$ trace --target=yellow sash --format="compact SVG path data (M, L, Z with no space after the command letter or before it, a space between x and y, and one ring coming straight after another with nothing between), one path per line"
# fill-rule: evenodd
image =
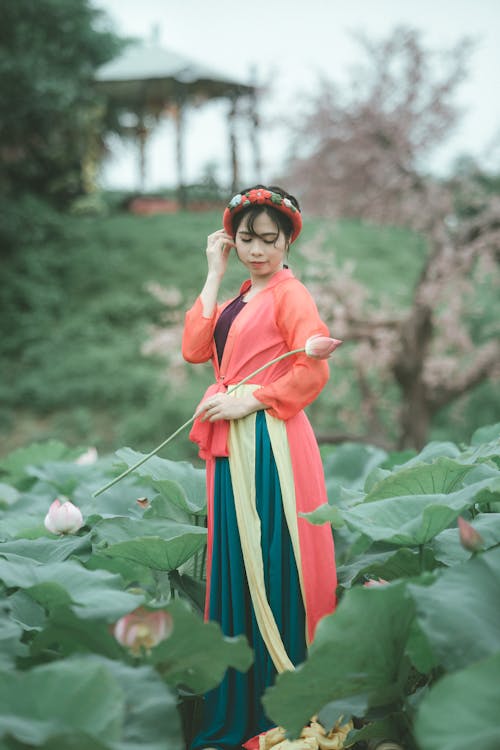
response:
M229 454L229 462L241 548L251 597L258 625L263 639L278 673L288 670L293 670L294 666L287 654L266 594L261 544L261 526L256 507L255 486L255 436L256 414L253 413L244 418L231 421L228 440ZM298 572L303 601L305 606L304 590L299 542L294 484L291 460L284 422L271 416L266 412L265 416L280 483L284 513L289 531ZM230 394L237 397L251 393L260 386L252 384L244 384Z

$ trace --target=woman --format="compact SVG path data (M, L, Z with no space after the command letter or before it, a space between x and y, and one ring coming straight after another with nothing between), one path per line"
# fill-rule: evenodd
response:
M260 700L277 674L304 660L318 620L334 610L336 581L333 542L330 525L314 526L298 515L327 502L322 465L314 435L303 408L314 400L328 380L328 363L297 353L263 370L233 392L226 391L275 357L304 346L308 337L329 334L308 291L285 265L289 247L301 231L302 221L298 201L279 187L257 185L235 196L224 211L223 228L208 236L207 250L208 272L202 292L186 315L182 354L188 362L198 363L212 360L216 379L201 401L190 437L198 444L207 466L208 534L206 619L218 621L227 636L245 634L254 652L254 664L245 675L230 668L221 684L204 697L202 725L190 749L210 748L232 750L272 727ZM216 298L233 247L250 276L234 299L219 305Z

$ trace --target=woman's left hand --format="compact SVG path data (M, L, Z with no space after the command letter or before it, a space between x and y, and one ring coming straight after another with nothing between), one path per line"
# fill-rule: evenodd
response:
M230 396L224 393L220 393L212 396L207 399L200 405L195 414L196 417L201 416L201 421L208 421L213 422L221 420L233 420L242 418L258 410L265 408L264 404L259 401L250 394L242 397L236 397Z

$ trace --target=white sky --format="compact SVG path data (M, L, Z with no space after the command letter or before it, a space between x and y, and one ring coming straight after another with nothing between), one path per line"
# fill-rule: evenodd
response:
M467 34L477 41L470 61L469 76L457 92L457 101L463 110L462 121L448 142L432 157L432 169L445 172L457 155L465 152L480 158L485 167L500 168L500 1L494 0L291 0L92 0L94 5L106 11L119 34L149 38L156 25L161 45L247 82L252 65L256 67L259 81L273 80L273 93L262 108L262 115L277 120L273 128L262 128L260 141L263 159L263 181L268 181L279 170L287 151L286 130L278 125L280 120L292 116L301 93L314 91L319 72L340 83L346 80L350 66L356 63L358 47L349 34L360 30L374 38L386 37L395 26L403 24L422 30L425 45L436 50L449 48ZM217 176L227 185L229 178L229 162L225 113L229 104L220 101L189 112L186 138L186 176L188 183L199 179L207 163L215 163ZM175 185L175 144L172 124L166 121L149 140L147 189ZM138 183L137 155L133 149L117 141L110 144L113 156L103 172L102 183L107 187L135 189ZM248 138L241 132L242 184L254 182Z

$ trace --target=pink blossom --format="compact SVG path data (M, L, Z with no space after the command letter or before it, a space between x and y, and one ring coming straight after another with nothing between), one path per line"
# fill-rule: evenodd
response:
M76 464L81 465L90 465L96 462L98 458L98 454L95 447L90 447L87 451L80 455L75 461Z
M173 630L173 620L170 614L162 610L153 611L140 607L131 613L119 619L113 629L114 636L118 642L129 649L133 653L139 656L142 650L148 651L162 641L170 636Z
M371 579L367 581L362 585L365 587L375 587L389 583L388 581L379 577L378 579Z
M305 353L310 357L320 359L326 359L330 357L333 352L343 341L336 339L319 335L315 335L308 338L305 344Z
M79 530L83 524L83 517L80 509L64 497L62 504L60 499L56 499L50 506L49 510L44 520L44 524L48 531L55 534L72 534Z
M484 541L480 534L466 520L459 516L458 519L459 535L462 546L466 549L473 552L480 550L484 547Z

